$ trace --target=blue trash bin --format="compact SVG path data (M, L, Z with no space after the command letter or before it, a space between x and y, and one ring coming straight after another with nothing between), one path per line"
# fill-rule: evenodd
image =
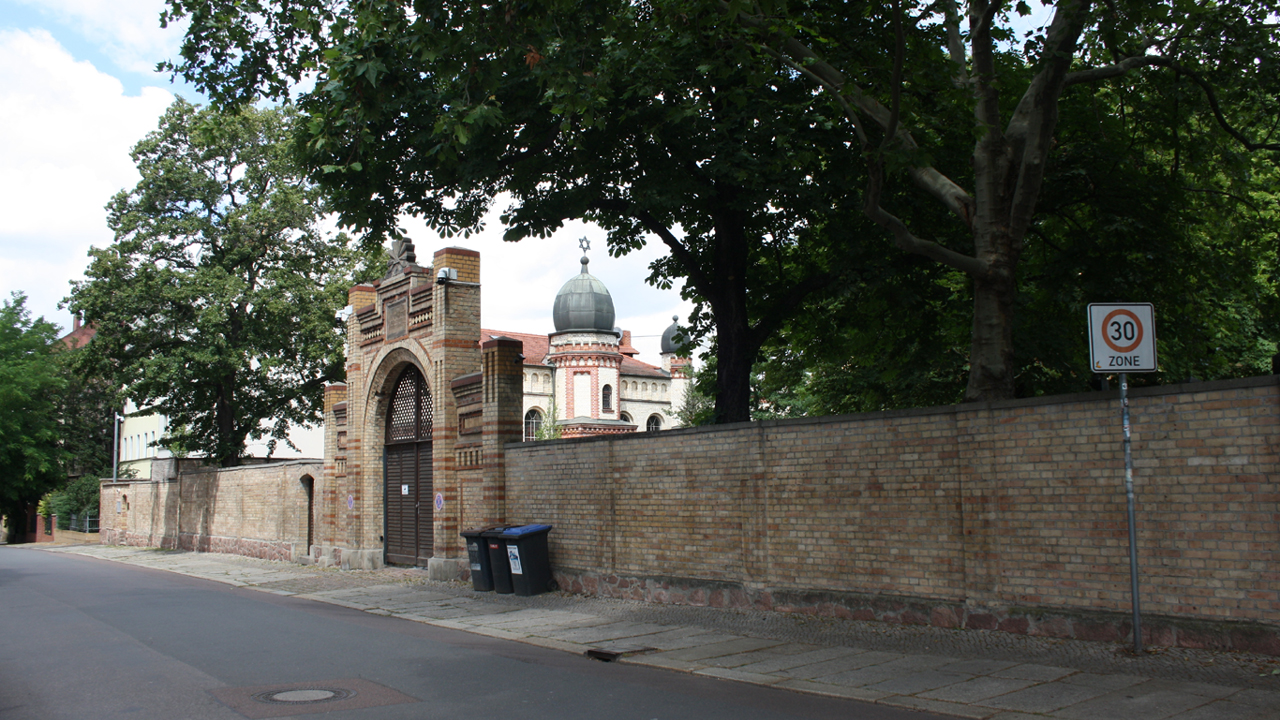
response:
M531 596L555 589L555 584L551 573L547 540L552 525L532 524L507 529L501 533L500 540L505 543L507 564L510 571L511 584L515 594L522 596Z

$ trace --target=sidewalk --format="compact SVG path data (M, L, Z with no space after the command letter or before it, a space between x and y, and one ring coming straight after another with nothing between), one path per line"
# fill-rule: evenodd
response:
M805 692L849 698L961 717L1000 720L1062 719L1067 720L1280 720L1280 658L1159 647L1139 658L1117 645L1028 637L996 632L952 630L793 615L644 604L551 593L530 598L473 592L468 584L431 582L420 569L390 568L373 571L344 571L225 555L86 545L32 548L44 551L76 554L188 575L261 591L294 596L458 630L625 662Z

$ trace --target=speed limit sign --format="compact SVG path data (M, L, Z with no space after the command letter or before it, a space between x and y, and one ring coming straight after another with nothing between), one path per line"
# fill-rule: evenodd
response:
M1154 316L1153 306L1148 303L1135 304L1092 304L1088 305L1090 350L1092 370L1097 373L1133 372L1153 372L1157 370Z

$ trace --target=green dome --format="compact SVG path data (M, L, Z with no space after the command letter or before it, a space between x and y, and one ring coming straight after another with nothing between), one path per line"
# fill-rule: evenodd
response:
M610 332L614 330L615 312L610 293L600 280L587 272L588 259L583 256L581 273L565 283L555 298L553 312L553 321L557 332L573 331Z

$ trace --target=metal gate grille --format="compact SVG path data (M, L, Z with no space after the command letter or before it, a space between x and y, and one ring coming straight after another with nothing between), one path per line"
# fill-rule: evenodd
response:
M396 384L388 414L384 468L385 484L384 500L386 557L389 562L422 565L433 555L433 516L432 457L431 434L433 423L433 404L431 395L420 372L410 365L402 374Z
M416 369L411 367L402 374L394 392L390 409L387 442L414 440L419 438L417 412L419 404L418 398L421 390L421 375ZM430 409L429 398L427 404Z

